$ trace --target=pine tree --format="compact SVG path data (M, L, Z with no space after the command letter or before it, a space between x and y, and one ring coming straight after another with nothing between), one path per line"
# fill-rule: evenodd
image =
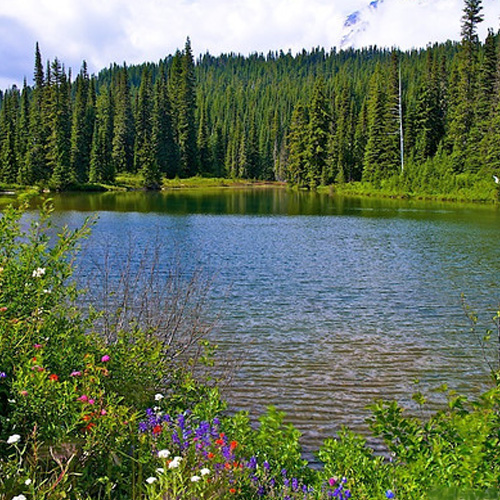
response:
M307 149L307 170L306 175L308 186L313 189L320 184L326 184L333 181L331 173L327 170L328 152L328 147L330 124L330 111L326 94L324 80L320 77L315 83L312 95L309 113Z
M160 173L156 159L153 138L152 111L152 98L151 75L147 67L145 67L142 74L138 96L136 116L136 126L134 156L135 170L142 175L144 188L155 189L159 187L160 183Z
M48 76L47 99L47 120L49 133L46 152L47 162L47 166L50 172L50 183L51 187L58 190L67 188L71 183L75 181L75 172L71 170L70 160L71 136L70 91L70 86L67 76L63 67L57 58L50 64L50 71Z
M164 66L161 66L154 88L153 128L153 141L155 152L155 157L160 173L164 174L169 178L173 178L180 173L180 159L179 150L175 138L172 109Z
M94 126L94 110L95 102L93 102L94 97L92 91L93 87L88 76L86 63L84 62L81 70L75 81L75 96L73 108L71 136L71 169L75 173L76 181L80 183L84 183L88 181L92 141L92 137Z
M194 62L189 37L186 42L181 61L181 68L179 87L176 92L177 96L177 121L178 141L180 153L180 158L181 176L188 177L195 174L198 170L198 158L196 134L195 113L196 106L195 85Z
M480 13L482 9L481 0L465 0L462 21L462 40L459 55L458 72L459 76L456 100L452 114L449 133L452 144L453 165L456 171L460 172L466 169L471 170L477 169L477 159L478 147L474 116L474 112L477 89L477 70L478 44L477 25L484 19Z
M291 119L290 131L288 135L288 150L289 152L286 172L286 180L292 185L301 187L306 185L306 178L308 155L307 157L308 126L308 118L304 107L299 100L293 111Z
M113 144L113 155L114 169L116 173L127 172L133 172L134 168L134 121L131 104L129 83L128 78L128 71L125 64L118 73L114 91L114 121Z
M96 104L96 116L93 135L90 164L89 179L91 183L112 183L115 179L114 163L112 154L113 146L113 102L110 88L101 88L101 94L97 97Z
M24 168L22 172L21 182L25 184L35 184L48 179L49 175L46 156L46 152L48 132L48 126L45 119L47 90L41 55L38 43L36 44L35 59L34 80L35 84L32 96L29 117L29 138Z

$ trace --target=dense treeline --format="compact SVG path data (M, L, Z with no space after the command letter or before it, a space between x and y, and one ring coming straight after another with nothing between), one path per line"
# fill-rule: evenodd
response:
M140 173L145 187L159 187L163 175L170 178L197 174L282 181L306 187L363 180L376 187L398 185L415 192L449 192L470 182L490 189L493 175L500 172L500 35L490 30L483 44L477 38L477 24L482 21L480 0L465 0L461 43L448 42L406 52L375 48L328 52L320 48L297 54L275 52L245 56L231 54L215 57L207 54L194 61L189 38L183 50L158 62L129 67L114 65L95 76L88 75L85 63L74 81L57 59L43 67L40 51L36 46L34 86L13 87L2 95L0 118L0 181L5 183L38 184L60 189L83 183L113 183L118 173Z

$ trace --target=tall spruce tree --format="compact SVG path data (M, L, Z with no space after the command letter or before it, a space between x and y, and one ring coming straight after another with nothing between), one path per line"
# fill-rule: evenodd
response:
M125 64L118 72L113 90L114 96L114 121L113 144L113 155L114 169L116 173L127 172L133 172L134 168L134 119L132 110L127 66Z
M195 115L196 106L194 62L191 46L190 39L187 38L181 61L179 86L176 92L177 103L176 107L177 111L177 136L180 153L180 161L181 175L187 177L195 174L198 170L198 158Z

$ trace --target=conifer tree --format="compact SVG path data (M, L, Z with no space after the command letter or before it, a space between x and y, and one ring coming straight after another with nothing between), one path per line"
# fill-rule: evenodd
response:
M103 87L96 101L96 118L94 124L94 128L91 153L89 179L93 183L112 183L115 179L115 173L112 153L113 149L112 143L113 135L113 102L110 88Z
M132 172L134 168L134 120L132 111L127 67L125 65L118 72L114 90L114 121L113 144L113 155L114 169L116 173L127 172Z
M174 126L172 109L164 66L161 66L154 88L153 127L153 142L156 162L158 166L159 171L164 174L169 178L173 178L180 173L180 158L178 146L175 140Z
M299 100L292 113L290 129L288 136L288 162L286 172L286 180L292 185L301 187L306 185L307 180L306 175L308 163L307 147L308 135L308 120L305 108Z

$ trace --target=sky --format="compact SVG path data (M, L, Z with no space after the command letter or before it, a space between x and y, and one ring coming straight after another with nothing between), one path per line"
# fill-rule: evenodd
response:
M343 27L347 16L359 9L365 30L350 34L349 42L356 47L372 45L402 48L423 47L432 42L459 39L463 0L381 0L377 9L368 8L369 0L2 0L0 7L0 88L5 89L13 84L22 85L23 78L32 83L35 42L39 42L43 60L52 60L56 57L76 75L85 59L92 74L115 62L131 64L158 60L183 48L186 38L190 37L194 56L208 52L214 55L231 52L245 54L279 50L297 52L315 47L340 48L343 37L349 32ZM498 31L500 25L500 0L483 0L483 13L486 21L481 24L480 35L484 38L488 26Z

